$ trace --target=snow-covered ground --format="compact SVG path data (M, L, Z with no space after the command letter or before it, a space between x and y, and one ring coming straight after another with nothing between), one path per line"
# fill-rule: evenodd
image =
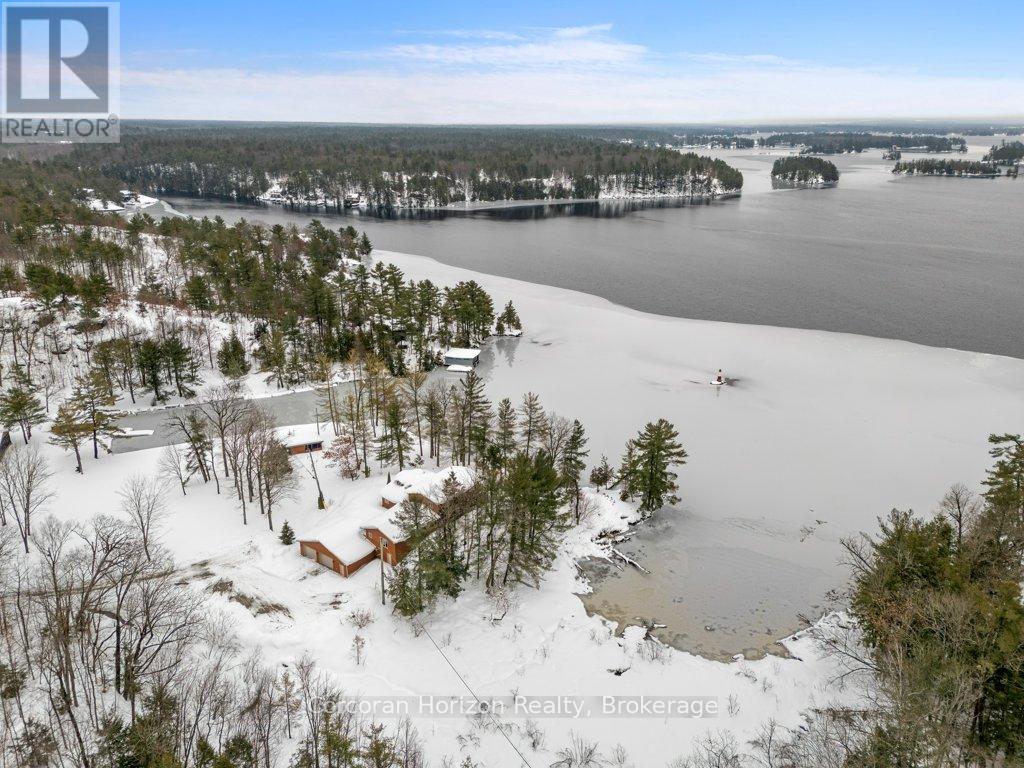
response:
M380 602L380 568L372 563L347 580L300 556L297 545L283 546L253 508L246 527L232 498L193 481L186 496L168 487L169 512L161 536L195 589L207 596L211 612L225 613L240 642L241 655L258 647L266 664L292 664L308 651L349 694L381 714L390 701L409 708L434 766L447 754L491 767L523 765L502 734L472 716L432 715L423 706L469 706L471 691L485 700L500 700L507 708L498 719L533 765L548 765L574 732L600 743L605 754L621 743L636 766L658 766L689 752L694 740L708 731L733 730L740 739L752 736L761 723L772 716L793 727L802 709L850 694L829 687L834 673L809 635L788 641L793 658L722 664L645 641L638 626L617 637L605 620L588 616L575 592L582 588L574 561L581 556L602 554L592 537L604 530L622 528L636 511L605 495L592 494L593 512L571 537L541 589L521 588L506 616L473 584L457 601L444 603L425 620L422 634ZM160 449L85 459L85 475L75 474L73 457L45 444L43 448L54 471L51 511L62 519L83 521L96 514L118 514L117 489L130 474L157 477ZM297 457L295 471L301 488L274 513L277 528L287 519L298 537L312 537L342 516L358 515L378 506L386 478L379 475L351 482L320 466L320 478L329 509L318 511L313 481L303 469L307 457ZM601 696L617 697L620 706L634 706L640 696L669 697L683 706L704 707L704 717L600 717ZM538 706L556 706L551 697L570 697L561 714L524 716L513 709L517 694ZM526 733L529 719L544 733L544 747L533 751ZM374 623L358 631L350 617L357 610L370 611ZM365 661L357 665L351 650L357 632L365 641ZM574 717L563 712L582 702L591 715ZM41 429L34 441L47 437Z
M497 306L512 298L527 328L521 339L499 339L480 366L495 397L537 392L548 409L582 420L591 436L591 460L606 452L615 462L624 442L648 420L664 417L676 423L691 459L680 473L683 501L674 534L684 538L691 519L748 532L824 568L834 568L835 541L844 533L872 527L874 518L894 506L931 509L949 483L979 481L987 464L987 434L1019 429L1024 416L1024 361L840 334L674 319L632 311L585 294L474 273L415 256L377 252L375 258L396 263L410 276L448 284L474 278L493 295ZM600 743L605 754L620 742L637 766L660 766L689 751L695 739L708 730L730 729L742 744L768 717L796 726L801 710L850 693L832 686L834 671L807 635L786 643L793 657L722 663L646 643L636 626L617 637L607 622L586 612L575 592L584 590L574 561L601 552L591 539L603 529L622 526L634 512L606 496L594 495L595 511L567 544L540 590L520 589L504 619L477 586L437 609L419 633L380 604L379 571L375 563L346 580L300 557L297 546L283 547L253 510L247 528L231 498L194 483L184 498L171 487L164 540L213 607L228 614L244 648L260 647L267 663L292 663L308 650L352 694L364 697L477 696L638 696L709 697L717 704L714 718L534 716L546 737L539 753L530 750L525 719L505 713L509 739L536 765L548 765L573 732ZM132 473L156 477L159 449L85 460L85 475L75 474L73 458L45 445L53 470L51 512L67 520L117 512L117 488ZM383 476L350 482L320 468L328 509L318 512L313 481L296 461L300 491L274 513L278 526L287 519L299 537L314 535L327 521L379 502ZM523 764L504 736L471 717L414 716L432 760L467 756L488 767ZM358 608L373 612L374 623L358 631L349 617ZM366 659L357 665L351 650L357 630L366 641ZM735 382L722 388L707 385L719 366Z

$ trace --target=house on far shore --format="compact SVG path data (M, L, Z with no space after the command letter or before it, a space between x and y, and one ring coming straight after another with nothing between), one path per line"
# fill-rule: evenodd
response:
M464 373L470 371L477 365L481 351L479 349L461 348L450 348L444 353L443 362L449 371Z
M300 455L323 450L325 436L318 432L316 423L283 428L278 431L278 437L291 455Z
M301 555L345 577L351 576L364 566L378 558L393 566L402 560L410 550L394 520L398 505L408 499L418 500L436 513L444 505L443 488L446 478L453 474L462 488L468 488L476 477L468 467L455 467L435 471L412 469L399 472L382 493L380 506L356 507L329 514L327 519L308 535L298 539L299 550Z

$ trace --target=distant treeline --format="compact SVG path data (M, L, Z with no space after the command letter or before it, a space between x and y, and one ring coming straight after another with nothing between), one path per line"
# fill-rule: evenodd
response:
M571 128L530 129L522 128L363 126L152 124L125 126L120 144L79 146L70 156L76 163L101 170L107 176L142 191L254 201L270 189L274 179L287 179L282 192L291 199L360 195L372 205L440 205L467 200L500 200L546 198L596 198L609 188L626 195L692 194L740 190L743 175L723 162L667 149L585 136Z
M772 178L795 183L833 183L839 180L839 172L835 165L829 161L820 158L800 155L802 156L779 158L773 163Z
M726 148L749 149L758 145L758 141L753 138L728 134L681 134L673 137L676 143L685 146L709 146L715 148Z
M833 154L847 152L861 152L866 149L889 149L894 146L904 150L919 148L929 152L942 152L961 151L967 147L964 138L920 134L900 135L868 133L836 133L832 134L778 133L762 139L762 145L771 147L780 146L804 146L804 152L815 154Z
M1024 142L1018 141L1013 141L1008 143L1004 142L1000 145L993 146L984 159L989 161L1002 162L1012 162L1024 159Z
M998 175L998 169L991 163L979 161L938 159L918 159L914 160L896 163L893 169L893 174L918 175L961 176L983 176Z

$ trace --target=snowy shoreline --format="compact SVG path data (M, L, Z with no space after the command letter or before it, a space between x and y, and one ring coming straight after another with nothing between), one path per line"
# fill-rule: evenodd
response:
M795 617L826 579L846 580L835 555L842 534L868 528L892 506L929 510L950 483L960 480L976 483L987 465L987 433L1015 428L1023 419L1024 360L834 333L689 320L646 314L586 294L468 271L416 256L375 251L376 260L394 263L412 277L448 284L473 278L492 294L496 304L512 299L524 321L524 335L488 342L479 368L493 398L536 392L548 410L582 420L590 438L590 465L606 453L616 463L624 441L650 419L664 417L676 423L691 459L680 471L682 506L657 512L642 528L664 539L663 550L648 541L645 558L614 544L651 573L628 566L615 578L632 600L616 623L586 610L589 600L577 564L582 558L604 556L600 534L628 528L637 511L606 493L589 493L594 506L580 528L571 532L540 587L516 589L508 612L498 608L474 585L424 618L424 634L380 604L380 570L370 566L346 579L301 557L254 515L245 526L231 496L193 480L186 495L168 492L168 519L161 536L210 615L222 614L242 657L258 649L265 664L293 666L307 651L346 693L370 702L467 697L469 689L488 700L520 696L583 699L656 697L715 701L703 717L560 715L502 719L504 734L471 718L418 713L413 719L433 764L446 755L467 756L486 766L521 765L506 736L543 765L576 734L598 744L606 756L619 743L637 766L660 765L689 752L700 735L727 729L743 744L771 717L787 728L799 728L801 711L851 699L857 691L837 683L837 661L824 655L816 636L849 626L842 614L829 614L809 630L793 632L772 620L771 642L784 635L788 657L741 658L727 664L652 642L638 617L673 625L672 606L699 626L712 607L724 623L751 624L736 604L773 605ZM86 522L94 514L118 514L117 490L127 476L157 477L161 451L152 449L85 460L85 474L77 475L73 457L46 442L41 428L39 445L54 472L51 511L64 521ZM287 520L298 536L314 535L341 516L379 504L386 480L379 474L353 482L325 470L319 475L328 509L317 510L314 480L297 471L298 492L275 510L275 521ZM719 626L712 635L751 645L736 627ZM727 387L708 386L718 366L734 381ZM365 657L357 663L350 653L357 633L365 643ZM359 629L351 618L356 611L369 613L373 622ZM710 570L699 549L724 566ZM541 730L541 746L530 747L530 735Z
M375 259L396 264L410 276L447 283L474 278L500 302L513 299L527 328L521 341L499 340L481 367L493 399L534 391L551 410L583 422L591 438L591 463L606 453L615 464L624 444L647 421L665 416L677 426L691 459L680 471L682 506L659 513L657 535L643 544L657 559L650 577L628 568L614 579L612 611L600 611L602 585L587 606L617 620L641 616L671 625L686 618L686 638L660 633L672 644L692 649L708 644L718 656L767 646L800 626L797 616L826 613L825 593L844 584L840 539L876 527L876 519L894 507L930 511L954 481L976 486L988 465L988 434L1016 430L1024 419L1024 360L842 333L682 319L640 312L587 294L469 271L419 256L376 251ZM720 390L706 384L719 366L738 381ZM624 596L643 591L643 604L621 605Z

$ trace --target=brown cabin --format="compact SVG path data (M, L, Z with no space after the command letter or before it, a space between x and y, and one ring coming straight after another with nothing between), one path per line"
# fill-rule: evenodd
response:
M409 545L404 541L393 539L376 527L367 527L362 529L363 536L374 546L375 554L382 555L385 562L393 566L402 560L410 550Z
M290 455L300 455L313 452L321 451L323 448L323 440L318 440L306 443L287 444L287 448Z
M350 562L346 562L317 540L298 540L299 550L301 555L345 577L350 576L377 557L377 553L373 550Z

